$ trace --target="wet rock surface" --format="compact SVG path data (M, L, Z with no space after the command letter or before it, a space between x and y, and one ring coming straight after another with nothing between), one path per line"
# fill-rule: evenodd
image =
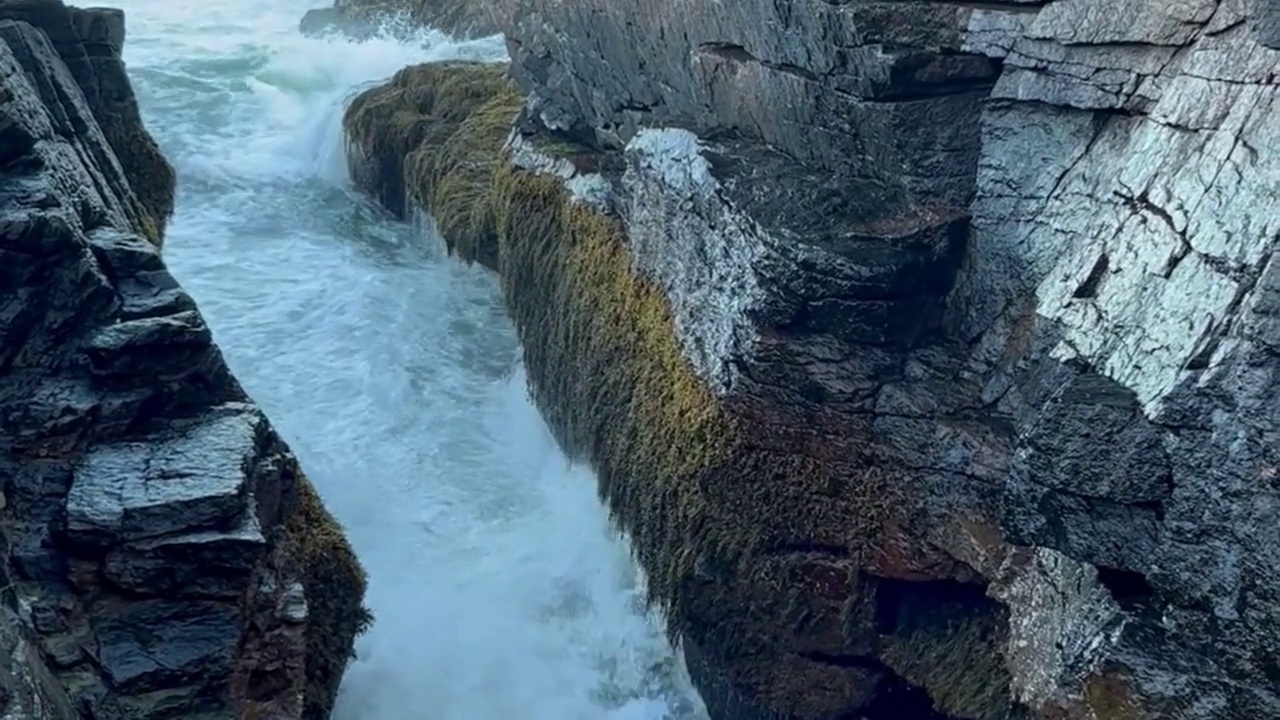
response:
M152 142L140 122L119 59L124 20L118 10L73 10L56 1L0 2L0 498L0 530L6 547L0 655L7 666L0 716L34 720L249 717L318 718L326 716L357 630L368 620L361 606L364 579L353 555L270 424L231 376L199 312L166 270L157 246L170 207L145 194L150 183L168 184L161 194L172 199L172 171L153 174L161 156L138 157L118 140Z
M677 0L512 0L503 21L517 81L530 97L495 179L496 261L523 343L534 395L566 448L594 462L609 509L630 534L715 719L883 718L1238 719L1279 716L1280 498L1276 457L1280 211L1280 68L1275 4L1266 0L1174 2L800 2L690 3ZM413 181L398 175L365 179L371 190ZM400 164L362 145L363 161Z
M1276 483L1276 246L1280 238L1280 83L1271 2L1123 3L1066 0L1041 3L832 2L693 4L669 0L573 3L515 0L507 31L514 77L530 95L525 146L554 135L621 159L621 171L598 173L609 189L587 201L621 220L636 272L663 288L684 359L754 439L744 451L758 461L690 478L699 512L667 520L697 526L679 545L699 555L705 585L691 569L676 573L665 596L692 647L694 668L715 717L892 717L877 700L913 686L945 717L1248 718L1280 714L1275 671L1280 595L1280 487ZM652 519L632 506L615 510L639 542L666 548L641 560L659 577L672 549ZM559 426L617 487L608 429ZM970 621L918 586L941 582L977 589L994 603L969 605ZM778 567L818 580L787 602L804 608L800 625L779 614ZM918 619L885 624L860 607L908 604ZM555 388L542 396L553 420L571 398ZM889 505L869 511L852 500L870 488ZM572 373L579 353L566 338L557 366ZM529 173L547 173L524 148L510 153ZM580 163L560 181L569 188L596 169ZM976 671L972 658L994 656L1002 667ZM525 325L525 346L554 328ZM735 633L718 632L736 616L752 617ZM732 603L715 594L732 580Z

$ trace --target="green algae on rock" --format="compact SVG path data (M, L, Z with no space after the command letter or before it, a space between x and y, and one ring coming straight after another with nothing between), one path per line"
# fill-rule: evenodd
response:
M391 210L403 218L415 207L430 209L451 252L496 270L498 246L490 197L499 150L524 99L506 76L506 64L466 62L443 62L418 65L401 70L386 84L366 91L355 98L345 112L344 123L353 178Z

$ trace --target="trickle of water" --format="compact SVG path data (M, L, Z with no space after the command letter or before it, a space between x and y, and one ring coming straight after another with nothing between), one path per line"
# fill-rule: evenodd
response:
M445 257L438 238L391 219L347 188L340 123L342 105L353 93L411 63L446 58L504 59L500 38L461 43L428 32L410 42L303 38L296 23L313 1L208 0L194 5L160 0L124 0L129 34L125 53L147 123L178 170L180 196L165 248L170 267L199 303L233 369L286 437L351 539L371 576L367 601L377 618L347 676L335 715L338 720L657 720L702 714L677 659L643 606L641 587L625 543L609 526L588 470L567 464L527 396L517 341L493 276Z

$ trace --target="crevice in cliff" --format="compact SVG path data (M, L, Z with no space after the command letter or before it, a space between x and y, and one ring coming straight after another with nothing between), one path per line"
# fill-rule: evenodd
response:
M736 64L752 64L808 82L822 83L833 93L860 103L873 104L887 104L908 103L980 91L989 91L999 76L1004 61L978 54L953 52L924 52L908 48L883 46L883 52L902 54L891 70L891 78L887 88L864 94L857 93L827 82L839 76L834 74L821 74L802 66L760 58L739 43L719 41L702 43L697 48L698 53ZM912 75L927 74L931 63L941 58L963 58L982 66L983 71L970 76L952 77L949 81L932 83L913 80Z
M786 63L773 62L756 57L740 44L725 42L709 42L698 45L698 52L714 56L723 60L736 63L753 63L775 71L791 75L810 82L817 82L821 80L820 76L812 71L802 67Z
M1099 288L1109 268L1109 255L1103 251L1099 256L1086 278L1076 289L1071 296L1075 299L1091 299L1096 298Z
M1145 609L1152 609L1156 607L1156 592L1144 575L1139 572L1097 565L1097 577L1100 584L1105 587L1120 607L1128 612L1135 612Z
M990 719L1005 717L1014 705L1009 687L1010 678L999 649L1008 632L1006 613L1002 606L987 596L985 587L979 584L948 580L915 581L879 578L876 591L875 622L881 645L880 657L886 665L907 682L928 692L935 710L948 716Z

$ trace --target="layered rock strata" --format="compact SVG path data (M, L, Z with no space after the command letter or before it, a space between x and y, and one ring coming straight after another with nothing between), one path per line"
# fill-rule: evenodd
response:
M0 717L30 720L211 718L326 718L356 634L369 619L361 604L365 580L353 553L281 439L231 375L194 303L166 270L157 247L173 201L173 174L142 125L119 57L124 17L116 10L76 10L51 0L0 3L0 419L0 532L5 546L0 631Z
M1266 2L795 2L691 3L680 0L511 0L505 18L514 79L530 99L488 184L475 180L495 218L495 244L476 258L497 270L522 339L533 393L565 448L597 467L602 495L632 541L715 718L1234 719L1280 716L1280 485L1277 481L1277 244L1280 240L1280 66L1274 8ZM383 195L392 187L433 209L401 160L432 142L423 135L407 148L381 139L366 96L348 113L354 176Z

